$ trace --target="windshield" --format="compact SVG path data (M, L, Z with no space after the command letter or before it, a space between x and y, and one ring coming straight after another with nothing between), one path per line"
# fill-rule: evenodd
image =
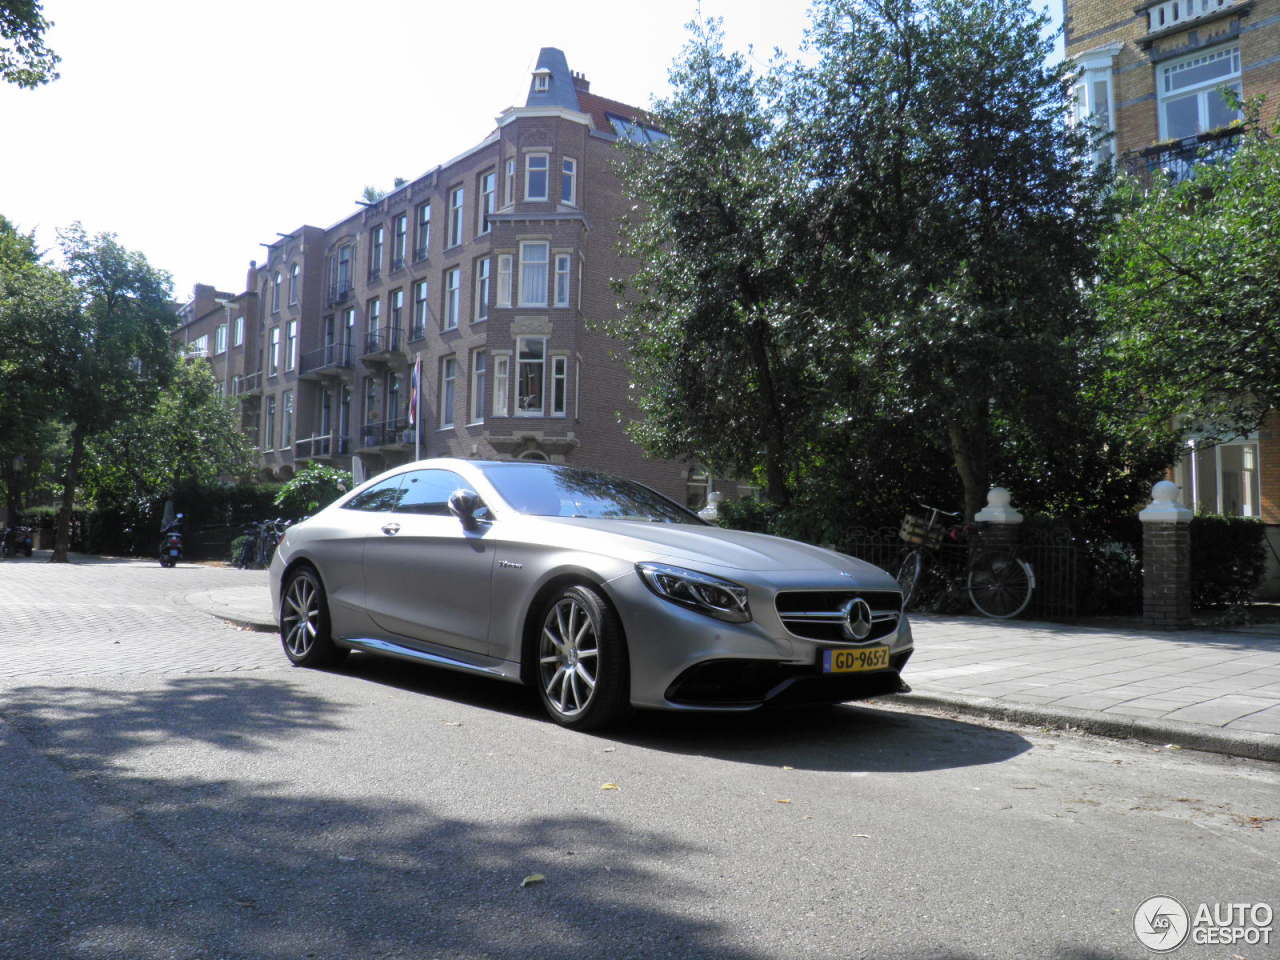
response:
M697 516L652 490L639 484L607 474L593 471L528 463L488 464L484 469L485 474L504 499L516 510L527 515L562 517L600 518L669 523L704 523Z

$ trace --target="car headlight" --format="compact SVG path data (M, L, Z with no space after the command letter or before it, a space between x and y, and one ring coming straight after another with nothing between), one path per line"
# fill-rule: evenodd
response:
M728 580L695 571L660 563L645 562L636 564L637 571L647 586L657 595L677 604L724 621L739 623L749 621L751 616L748 604L748 592L746 587Z

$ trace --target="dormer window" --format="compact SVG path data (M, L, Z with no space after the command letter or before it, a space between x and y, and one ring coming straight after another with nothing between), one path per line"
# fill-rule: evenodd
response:
M544 68L535 71L533 75L533 92L538 93L544 93L549 91L551 82L551 72Z

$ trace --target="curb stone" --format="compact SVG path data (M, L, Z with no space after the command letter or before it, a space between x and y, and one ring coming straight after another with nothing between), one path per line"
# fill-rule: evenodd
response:
M1052 708L1028 704L1017 704L986 698L918 693L904 693L885 698L897 703L953 710L960 713L1064 730L1078 730L1091 734L1163 744L1245 758L1280 763L1280 736L1249 731L1227 731L1177 720L1155 720L1068 707Z

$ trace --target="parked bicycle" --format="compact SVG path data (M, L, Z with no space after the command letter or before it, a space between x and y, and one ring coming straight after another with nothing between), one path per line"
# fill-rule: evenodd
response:
M958 522L961 515L921 503L929 513L928 519L908 513L903 520L898 536L910 545L902 555L896 578L902 591L904 610L919 602L929 592L925 584L931 579L939 583L942 596L964 594L981 614L995 618L1013 618L1027 607L1035 588L1034 568L1010 549L972 544L982 525L945 521L942 516Z
M248 524L243 529L243 539L239 550L233 562L235 566L244 569L266 568L270 563L276 548L285 531L294 521L278 518Z

